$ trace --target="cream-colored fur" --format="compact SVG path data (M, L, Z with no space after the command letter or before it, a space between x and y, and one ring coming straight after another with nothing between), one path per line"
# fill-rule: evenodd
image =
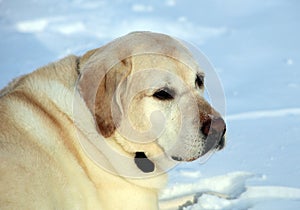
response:
M139 87L138 83L142 82L154 88L160 85L165 85L168 75L157 75L160 81L142 77L144 69L163 69L181 79L188 88L178 82L174 84L182 90L188 90L196 96L197 108L201 107L204 112L213 113L212 109L201 97L203 89L194 89L194 77L199 69L188 52L181 44L167 36L145 32L128 35L101 48L88 52L83 57L70 56L41 68L34 72L17 79L0 92L0 210L27 209L61 209L65 210L86 209L108 210L123 209L142 209L149 210L158 208L158 198L159 190L166 184L167 176L163 173L164 166L159 161L155 162L155 157L161 155L169 157L173 154L183 154L183 159L188 160L197 158L203 149L203 141L195 146L195 136L201 140L201 134L186 138L198 152L190 148L176 151L177 142L168 142L169 138L175 140L179 134L181 111L173 104L168 104L155 100L152 96L154 89L140 92L129 103L125 98L137 93L132 91ZM122 129L127 127L126 121L122 118L117 120L120 125L113 125L109 109L111 101L115 96L111 93L119 93L123 96L116 96L117 111L121 116L126 115L137 131L147 131L151 127L150 116L153 111L160 110L165 116L165 130L156 141L146 142L131 141L123 133ZM97 158L104 162L102 167L93 157L82 144L82 142L99 142L105 139L107 145L127 158L125 162L117 156L113 156L104 149L91 146L92 150L99 152ZM146 176L134 163L134 154L139 151L144 152L155 165L155 170L152 175ZM167 52L167 56L155 54L134 55L144 49L156 52L162 49L161 53ZM200 128L192 125L195 114L199 118L198 113L190 113L191 118L189 131L194 132ZM106 74L108 68L113 70L105 78L105 84L100 77ZM171 53L176 59L183 59L183 64L171 57ZM150 41L149 45L133 44L137 42L146 43ZM122 173L128 171L133 175L127 176ZM121 83L126 85L119 91ZM188 106L182 105L188 110Z

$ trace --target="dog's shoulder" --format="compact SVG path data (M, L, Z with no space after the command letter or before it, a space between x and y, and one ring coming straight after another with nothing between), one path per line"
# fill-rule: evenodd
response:
M72 55L70 55L58 61L49 64L39 68L31 73L21 76L18 77L14 79L5 87L1 90L0 91L0 97L1 97L8 94L17 88L19 89L22 88L31 88L29 87L37 81L35 80L40 80L47 79L48 81L53 80L61 81L62 82L67 84L65 85L73 85L78 75L79 62L80 58L76 56Z
M27 133L26 128L32 127L32 123L37 124L44 124L49 123L49 118L53 121L57 114L55 113L63 113L72 107L72 98L74 95L74 87L78 77L77 69L78 67L78 57L71 55L60 60L42 67L31 73L17 78L0 91L0 116L1 120L0 125L1 131L1 140L14 136L18 133ZM30 133L36 133L42 131L30 130ZM33 116L37 116L35 120ZM47 116L54 116L51 118ZM8 133L5 136L4 133Z
M47 87L47 83L48 84L54 81L55 81L62 84L68 88L73 87L78 77L79 71L78 73L79 63L79 57L72 55L70 55L56 62L54 62L40 68L28 75L29 84L34 86L34 82L35 84L37 80L43 82L41 86Z

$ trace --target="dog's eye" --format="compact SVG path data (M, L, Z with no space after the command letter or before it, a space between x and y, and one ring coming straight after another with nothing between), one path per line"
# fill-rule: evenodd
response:
M161 90L156 91L153 95L154 97L160 100L170 100L175 98L173 96L172 93L168 93L171 92L163 89Z
M202 75L197 75L195 82L198 87L201 88L204 86L204 76Z

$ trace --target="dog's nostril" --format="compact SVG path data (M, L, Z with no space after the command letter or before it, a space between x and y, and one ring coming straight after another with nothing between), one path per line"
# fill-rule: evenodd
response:
M221 117L217 117L219 118L211 119L212 118L205 119L207 120L203 122L201 130L203 134L203 135L208 136L210 134L218 134L223 136L221 136L222 138L225 134L226 130L226 125L224 121Z
M211 120L209 117L205 122L204 120L201 130L203 134L203 135L208 136L208 135L210 131L211 124Z

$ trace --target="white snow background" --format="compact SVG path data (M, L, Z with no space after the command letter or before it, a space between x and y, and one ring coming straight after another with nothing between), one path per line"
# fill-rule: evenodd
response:
M300 2L296 0L247 0L243 1L235 0L147 0L11 0L0 0L0 88L17 76L28 72L71 53L79 55L90 49L98 47L117 37L136 30L147 30L165 33L193 43L204 52L215 66L224 87L227 105L227 147L222 151L215 154L204 164L197 162L182 164L170 171L170 183L161 196L162 201L184 196L196 194L194 203L183 209L213 209L296 210L300 208L300 97Z

